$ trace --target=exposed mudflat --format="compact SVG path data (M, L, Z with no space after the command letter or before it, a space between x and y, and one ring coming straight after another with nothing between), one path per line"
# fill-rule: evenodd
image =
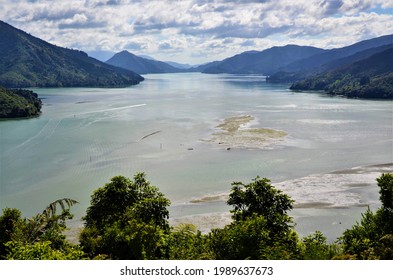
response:
M249 115L241 115L227 118L215 128L218 130L212 134L208 142L213 142L222 145L235 148L261 149L270 147L282 140L287 134L286 132L267 128L253 128L249 127L252 121L256 121L254 117Z

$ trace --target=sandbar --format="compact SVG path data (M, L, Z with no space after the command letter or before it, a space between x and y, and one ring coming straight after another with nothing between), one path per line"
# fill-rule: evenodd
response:
M280 141L288 134L283 131L267 128L252 128L248 127L255 118L249 115L241 115L239 116L235 116L224 119L216 128L216 132L212 133L211 137L207 142L212 142L229 147L237 148L258 149L266 148L278 143Z

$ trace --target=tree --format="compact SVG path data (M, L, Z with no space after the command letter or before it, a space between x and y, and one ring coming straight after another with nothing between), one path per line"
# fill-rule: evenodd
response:
M379 192L382 205L380 209L378 209L376 214L378 217L379 225L386 234L393 234L393 174L382 174L377 180L378 185L380 188Z
M233 207L231 211L233 220L234 221L223 229L216 229L211 232L210 237L211 246L218 259L288 259L295 258L299 254L298 237L296 233L292 229L292 218L288 216L287 212L292 209L292 205L293 201L285 194L270 184L270 180L258 177L248 184L244 184L240 182L234 182L227 204Z
M273 232L277 232L289 229L292 218L287 215L287 212L293 208L293 202L288 195L284 194L279 190L272 186L269 179L257 177L250 184L244 184L240 182L234 182L227 204L233 207L232 213L234 221L240 221L255 215L260 215L264 217L266 221L266 226Z
M169 259L176 260L190 260L213 259L214 255L212 251L209 246L209 237L203 234L197 229L195 225L191 224L180 224L171 230L169 238Z
M69 244L63 232L66 228L65 220L73 218L68 209L73 205L78 202L68 198L64 198L55 201L49 204L42 213L36 215L31 218L22 218L20 210L7 208L3 210L3 214L0 218L0 258L15 259L24 259L29 256L33 259L46 259L48 251L55 252L58 256L72 252L82 255L84 253L76 247ZM61 205L61 213L57 215L57 205ZM23 255L25 250L27 255Z
M49 241L52 247L59 249L65 245L66 245L66 238L63 233L66 228L66 220L72 219L73 217L69 210L71 206L78 203L77 201L69 198L64 198L55 201L49 204L43 211L43 212L31 218L26 220L24 240L25 242L32 243L38 241ZM61 212L58 216L57 211L57 205L61 206Z
M23 230L24 222L21 217L21 213L18 209L5 208L1 217L0 215L0 259L5 258L7 252L5 244L10 241L14 240L18 240L22 238L23 234Z
M233 222L222 229L213 229L209 235L210 243L216 259L228 260L233 259L241 260L248 259L298 259L300 251L298 236L296 232L292 230L284 231L273 235L267 225L267 220L262 216L255 215L242 220Z
M393 174L382 174L377 180L378 185L380 188L380 201L382 202L382 206L374 213L368 208L366 212L362 214L361 221L356 223L352 228L345 231L339 240L343 244L345 253L353 256L358 259L393 259L393 244L392 240L393 232Z
M329 247L330 246L326 244L327 238L320 231L316 231L316 232L310 235L303 238L302 240L303 246L304 244L303 258L307 260L327 260L331 259L332 256L330 254Z
M106 224L110 224L118 220L126 211L129 208L134 211L138 218L145 222L153 222L163 228L168 229L169 227L167 219L169 218L169 212L166 207L170 205L170 201L154 186L151 186L144 173L137 173L134 177L134 182L123 176L116 176L112 178L110 182L103 187L96 190L91 197L91 201L84 218L86 227L96 226L98 228L103 228Z
M169 214L167 207L171 204L160 191L147 180L144 173L138 173L134 176L134 180L121 176L113 177L109 183L95 191L91 197L91 202L84 217L85 227L80 236L80 242L86 252L93 258L102 254L114 259L150 259L161 258L167 254L166 239L169 232L169 224L168 222Z
M8 260L80 260L85 259L83 251L76 246L67 246L61 249L53 249L50 241L42 241L31 243L26 243L10 241L5 244L8 250L6 258Z

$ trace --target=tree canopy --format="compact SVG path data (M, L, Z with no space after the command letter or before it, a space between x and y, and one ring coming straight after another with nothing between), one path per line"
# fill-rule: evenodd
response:
M144 173L137 173L132 180L123 176L115 176L105 186L98 189L91 195L91 204L88 208L84 218L85 224L85 228L81 235L81 244L90 256L105 255L118 259L131 258L139 259L152 258L163 254L160 250L156 250L160 245L162 237L169 229L169 212L167 208L171 202L159 191L157 187L151 185Z
M11 118L30 117L39 115L41 112L42 103L37 94L29 90L17 89L8 90L0 86L0 118Z
M393 216L392 212L393 192L393 174L382 174L377 180L380 196L381 206L375 213L368 209L354 226L344 232L337 242L328 245L325 235L318 230L310 235L302 237L295 231L292 219L289 215L293 202L290 197L274 187L268 179L257 177L249 183L234 182L227 203L234 208L231 210L233 221L223 228L212 229L208 234L201 233L193 224L181 224L175 227L169 227L169 212L167 208L171 202L155 187L151 185L144 173L137 173L132 180L123 176L116 176L92 194L91 203L84 218L85 225L79 236L79 245L73 245L69 243L63 233L66 228L65 220L72 218L69 208L77 201L70 199L60 199L48 205L43 212L31 218L22 218L21 213L18 209L5 208L0 218L0 259L158 259L162 260L207 259L308 259L393 259ZM56 213L60 205L61 213Z

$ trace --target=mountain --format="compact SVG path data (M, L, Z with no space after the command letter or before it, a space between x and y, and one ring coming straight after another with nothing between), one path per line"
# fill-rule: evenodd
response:
M298 60L283 67L269 77L269 81L274 82L293 82L297 80L306 78L308 76L337 68L346 64L349 64L366 58L392 45L393 43L393 35L388 35L362 41L345 47L328 50L303 59Z
M204 69L203 73L215 74L219 73L242 74L257 74L270 75L272 74L282 67L291 63L325 51L325 50L313 47L292 45L287 45L282 47L274 47L261 51L250 51L242 53L226 59L209 67Z
M189 69L194 67L196 67L190 64L187 64L179 63L171 61L166 61L164 62L170 65L179 69Z
M187 72L200 72L204 73L205 70L215 66L221 63L221 61L214 61L212 62L211 62L200 65L187 69Z
M160 61L145 58L137 56L127 51L123 51L114 55L113 57L106 61L106 63L115 66L125 69L133 71L139 74L160 73L173 73L184 72L183 70L172 66L167 63Z
M111 66L90 57L85 53L81 51L64 48L53 45L13 27L0 20L0 85L8 88L23 87L60 87L58 86L71 87L85 86L94 87L106 87L134 85L142 81L143 77L133 72Z
M17 89L19 90L8 90L4 88L0 87L0 118L16 118L36 116L40 114L41 110L42 103L37 94L31 91L27 90Z
M334 95L343 95L348 97L369 98L392 99L393 95L393 44L392 46L367 58L333 70L322 73L294 83L291 87L292 90L323 90Z

